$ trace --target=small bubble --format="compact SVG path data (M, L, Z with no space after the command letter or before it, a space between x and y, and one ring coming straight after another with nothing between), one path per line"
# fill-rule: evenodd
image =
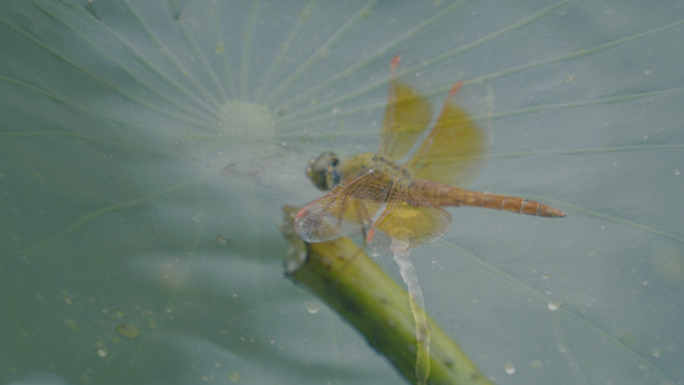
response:
M97 353L99 357L104 358L108 355L108 352L104 349L98 349Z
M674 174L678 176L681 175L681 171L677 169L678 170L675 170Z
M649 69L645 70L644 74L647 76L652 74L653 72L653 70L652 69Z
M514 364L509 362L504 365L504 369L506 373L510 375L514 374L516 370Z
M331 111L333 113L331 114L336 114L340 112L340 108L336 107Z
M317 305L313 303L308 303L306 307L307 312L308 312L311 314L316 314L319 310Z
M542 277L542 279L547 280L551 278L551 274L547 273L548 274L544 274Z
M541 368L543 365L543 364L540 360L536 359L530 362L530 366L535 369Z
M215 49L214 49L216 54L223 54L225 51L225 47L223 43L221 42L220 42L216 44Z
M574 81L577 77L577 74L574 73L569 75L565 78L565 81L566 83L570 83Z
M369 8L367 8L363 10L360 15L362 19L367 19L371 18L373 14L371 9Z

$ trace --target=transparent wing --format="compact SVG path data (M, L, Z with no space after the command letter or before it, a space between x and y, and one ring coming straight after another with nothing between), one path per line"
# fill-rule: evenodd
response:
M400 58L396 55L392 62L387 105L384 118L380 141L380 154L396 160L400 159L408 153L417 139L427 127L432 117L431 105L428 100L417 93L412 88L396 79L396 68Z
M421 195L403 186L396 184L393 188L384 211L372 225L367 234L367 241L373 245L377 231L382 233L391 243L381 240L385 237L381 237L378 241L382 243L379 248L374 245L374 250L387 249L394 253L401 250L434 243L448 232L451 222L451 214L441 208L433 206Z
M388 193L390 184L388 179L376 171L371 174L371 169L364 169L345 179L329 193L304 207L297 214L295 218L295 228L300 237L307 242L322 242L338 238L360 230L365 225L369 223L376 214L386 198Z
M488 149L488 144L486 135L481 128L476 125L465 111L451 103L451 99L460 87L462 83L457 83L452 89L446 99L443 109L435 126L416 152L407 163L407 167L412 170L416 178L431 180L459 187L465 187L474 179L485 160Z

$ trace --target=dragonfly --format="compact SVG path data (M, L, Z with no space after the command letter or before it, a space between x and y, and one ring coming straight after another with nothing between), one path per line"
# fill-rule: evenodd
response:
M380 138L379 152L355 155L343 164L337 155L328 151L309 161L306 174L315 186L331 192L303 207L295 216L295 230L305 242L324 242L367 229L365 241L376 249L402 253L411 248L436 242L448 232L451 224L451 214L443 207L458 206L481 207L544 217L565 217L564 212L550 205L517 197L469 190L465 188L474 178L484 163L488 149L487 135L470 117L466 112L451 101L463 84L462 80L453 85L448 94L436 122L405 163L399 164L397 160L409 155L415 143L424 133L432 119L432 108L430 102L405 83L397 79L397 69L400 58L397 54L392 60L388 97Z
M295 230L305 242L324 242L367 229L366 241L377 254L391 253L400 270L400 274L407 287L416 329L416 360L415 375L418 384L427 385L430 372L430 336L422 292L410 256L411 248L436 242L448 232L451 225L451 214L443 207L456 206L482 207L545 217L563 217L566 213L549 205L517 197L467 190L466 185L472 181L483 164L488 150L487 135L464 110L452 103L453 98L464 82L458 82L452 86L435 123L425 135L432 118L432 108L429 101L408 85L397 79L397 69L400 58L397 54L391 62L388 99L380 135L379 152L356 155L343 164L335 153L327 152L310 161L306 171L308 177L317 188L331 192L301 208L295 216ZM398 160L408 156L408 161L400 164Z

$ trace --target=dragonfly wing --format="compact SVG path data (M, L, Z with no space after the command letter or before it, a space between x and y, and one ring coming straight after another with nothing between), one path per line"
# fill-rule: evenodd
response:
M376 172L371 172L371 169L364 169L345 179L328 194L309 204L300 210L295 217L295 229L302 239L307 242L320 242L332 240L361 230L363 226L369 223L376 214L386 198L389 188L389 183Z
M380 141L380 154L385 155L393 159L400 159L408 153L419 136L425 131L432 117L431 105L428 100L420 95L412 88L396 79L396 68L400 57L396 56L392 63L387 105L384 118Z
M392 190L385 209L369 229L367 236L369 243L374 244L373 239L378 231L388 238L388 241L378 240L382 243L379 248L394 252L413 247L434 243L448 232L451 222L451 214L440 207L433 206L421 195L401 185L395 185Z
M469 116L464 110L452 104L451 99L462 83L457 83L447 97L442 111L433 129L407 164L417 178L431 180L459 187L465 187L473 180L484 163L488 149L488 141L485 133Z

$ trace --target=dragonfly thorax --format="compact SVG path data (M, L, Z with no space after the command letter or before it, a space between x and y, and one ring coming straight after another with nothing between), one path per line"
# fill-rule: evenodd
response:
M383 180L388 183L399 183L409 185L413 179L413 175L406 167L399 165L389 158L375 153L367 153L354 156L346 162L342 169L342 173L343 179L357 172L364 170L375 177Z

